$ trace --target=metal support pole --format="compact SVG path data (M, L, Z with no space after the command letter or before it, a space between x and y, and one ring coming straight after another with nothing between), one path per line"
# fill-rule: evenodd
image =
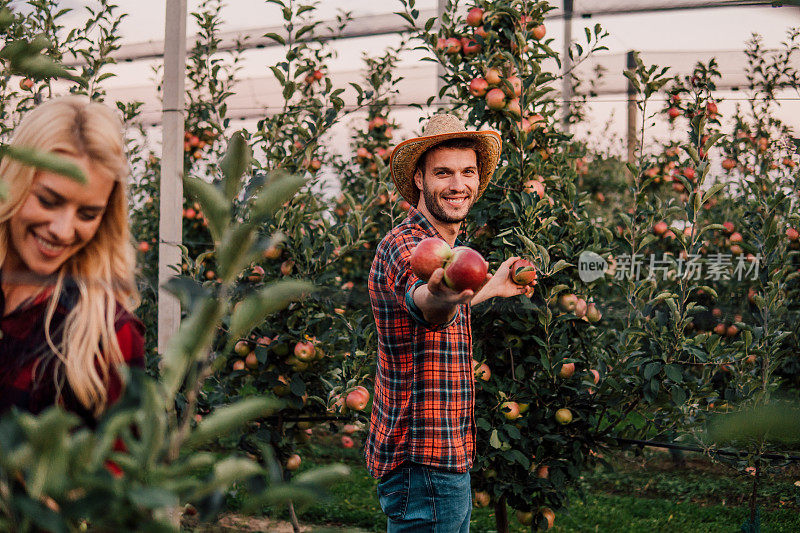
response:
M629 80L627 92L628 96L627 107L627 161L632 164L636 164L637 130L637 112L636 91ZM626 57L626 68L630 70L636 68L633 51L628 51Z
M572 89L571 76L569 73L572 67L572 62L569 55L572 39L572 30L573 0L564 0L563 4L564 16L564 36L562 64L563 68L562 91L563 104L562 107L562 128L565 132L569 132L569 118L571 110Z
M180 264L180 250L177 245L182 239L182 201L183 193L181 176L183 171L184 96L185 78L187 0L166 0L164 63L162 138L162 153L160 187L158 321L158 351L163 354L169 340L180 325L180 305L178 300L163 288L164 284L177 273L170 267Z
M441 90L444 86L443 76L445 75L445 69L442 64L437 62L437 67L436 74L437 78L436 87L436 101L441 101L439 95ZM438 0L437 5L437 27L441 28L441 19L446 8L447 0Z

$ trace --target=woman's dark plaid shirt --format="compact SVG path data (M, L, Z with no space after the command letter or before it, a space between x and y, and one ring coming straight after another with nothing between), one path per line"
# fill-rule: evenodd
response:
M413 290L423 283L410 269L410 256L417 243L427 237L441 237L421 212L412 207L407 218L387 235L378 246L369 277L369 293L378 333L378 363L370 431L365 448L366 465L374 477L381 477L406 460L456 472L466 472L471 468L475 449L474 399L474 381L472 367L472 344L469 305L460 306L452 320L442 326L427 323L412 298Z

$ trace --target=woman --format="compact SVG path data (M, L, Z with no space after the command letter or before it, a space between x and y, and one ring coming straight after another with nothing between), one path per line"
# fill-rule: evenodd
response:
M13 406L35 413L57 403L80 416L91 426L107 406L119 398L123 386L115 367L121 364L144 366L143 326L130 312L139 304L134 276L135 254L129 234L126 185L127 169L121 124L109 107L72 95L48 101L30 112L16 129L13 144L60 155L84 170L85 184L46 170L36 169L7 157L0 162L0 178L5 186L6 196L0 203L0 333L0 414Z

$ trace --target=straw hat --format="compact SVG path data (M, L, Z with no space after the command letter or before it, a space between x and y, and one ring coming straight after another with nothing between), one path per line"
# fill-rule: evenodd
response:
M496 131L468 131L462 121L456 116L449 114L435 114L428 122L424 129L421 137L409 139L398 144L393 151L390 160L390 167L392 178L399 193L412 205L417 205L419 198L419 191L415 184L414 179L417 163L423 153L444 141L455 138L473 139L477 143L480 172L480 184L476 199L482 195L488 184L494 172L499 160L501 149L501 137Z

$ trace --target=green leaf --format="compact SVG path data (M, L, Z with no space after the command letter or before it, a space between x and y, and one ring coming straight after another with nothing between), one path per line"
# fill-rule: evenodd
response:
M220 241L218 256L219 272L220 277L226 281L230 281L251 261L252 247L256 237L254 225L247 223L243 223L228 228Z
M260 397L250 397L230 405L217 408L197 425L186 440L185 444L187 448L196 448L209 443L221 436L229 433L240 427L250 420L266 416L276 411L283 406L283 402L274 398Z
M683 405L686 401L687 396L684 390L680 387L674 384L671 388L671 396L674 403L679 406Z
M683 381L683 377L679 366L674 364L670 364L665 367L665 373L668 378L678 383Z
M250 148L246 141L242 132L235 132L229 141L226 153L220 161L219 167L224 177L224 182L225 196L230 200L234 199L238 194L240 190L242 175L251 167L252 153Z
M203 213L208 222L208 226L214 240L218 243L221 238L223 232L230 219L230 202L226 200L222 193L216 186L201 179L184 175L183 181L187 195L197 200L201 207Z
M269 218L305 184L306 180L302 176L288 175L283 175L276 178L268 180L268 183L262 187L252 205L251 212L251 220L255 224L259 224Z
M662 367L662 363L658 362L651 362L646 365L644 369L644 376L645 380L649 380L653 377L658 374Z
M314 290L313 284L307 282L292 280L274 282L257 293L250 296L237 305L231 317L229 339L233 342L247 333L267 316L284 308L292 301L300 299L304 295Z
M0 156L9 157L18 161L23 164L52 172L56 174L70 178L85 185L86 179L82 169L73 162L57 154L45 152L27 147L8 145L0 147Z
M176 506L180 500L177 495L163 488L155 486L139 486L131 489L128 493L131 500L135 505L148 509L156 509Z

